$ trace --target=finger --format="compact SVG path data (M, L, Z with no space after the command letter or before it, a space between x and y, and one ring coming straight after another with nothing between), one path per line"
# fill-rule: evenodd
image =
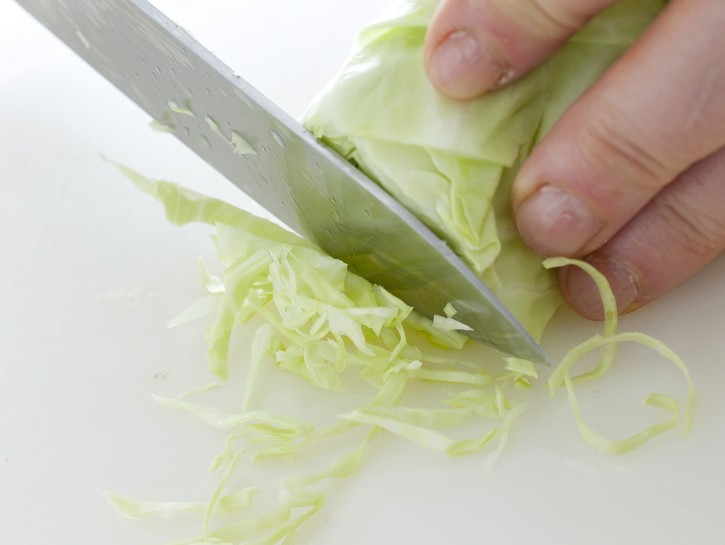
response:
M653 300L690 277L725 249L725 147L714 154L692 166L663 191L608 243L586 259L597 268L609 279L621 312L631 311ZM561 271L559 278L562 292L569 305L580 314L591 319L602 319L603 311L596 288L589 277L576 268L568 268Z
M541 253L553 255L586 255L606 242L657 193L687 167L725 145L725 69L722 58L725 47L725 3L720 0L673 0L638 42L587 92L567 111L535 149L518 174L512 196L518 228L525 241Z
M439 90L455 98L468 99L518 78L549 55L593 16L617 0L443 0L428 30L425 47L426 67L430 79Z

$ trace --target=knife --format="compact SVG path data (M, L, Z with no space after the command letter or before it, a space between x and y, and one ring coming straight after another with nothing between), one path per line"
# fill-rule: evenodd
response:
M382 286L426 316L443 315L447 303L456 309L455 319L471 328L463 333L505 353L536 362L548 363L540 346L483 283L446 244L382 188L304 129L300 124L271 102L146 0L17 0L23 7L158 122L243 191L297 233L313 241L331 255L346 262L350 270Z

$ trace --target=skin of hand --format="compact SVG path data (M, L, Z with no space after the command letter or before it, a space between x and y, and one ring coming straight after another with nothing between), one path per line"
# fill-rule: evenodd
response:
M671 0L638 41L589 89L564 114L536 148L520 170L512 192L513 211L521 236L528 245L542 254L582 257L603 272L611 283L621 313L637 309L692 276L725 249L725 0ZM442 0L426 36L426 69L431 82L442 92L456 99L467 100L512 82L549 56L591 18L615 0ZM558 274L563 297L575 311L588 318L600 319L603 312L592 281L578 269L566 268Z

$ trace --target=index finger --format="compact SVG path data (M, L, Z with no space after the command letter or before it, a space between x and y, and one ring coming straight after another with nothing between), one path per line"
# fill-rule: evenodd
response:
M550 55L596 14L617 0L443 0L432 21L426 36L425 50L426 68L429 78L440 91L454 98L468 99L517 79Z

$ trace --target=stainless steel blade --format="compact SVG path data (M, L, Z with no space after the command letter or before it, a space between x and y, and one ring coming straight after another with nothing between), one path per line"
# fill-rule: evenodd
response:
M295 231L315 242L329 254L346 262L351 270L384 287L427 316L441 314L449 302L459 311L454 318L474 329L468 335L506 353L542 363L547 359L539 346L470 269L444 243L385 191L329 148L319 143L313 136L145 0L17 0L21 5L111 82L217 170Z

